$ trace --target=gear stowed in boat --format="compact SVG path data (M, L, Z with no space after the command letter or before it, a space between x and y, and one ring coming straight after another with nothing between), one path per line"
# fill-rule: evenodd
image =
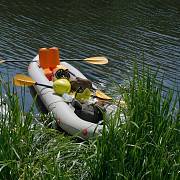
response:
M109 102L102 100L105 99L112 99L104 94L104 98L96 92L95 86L77 69L67 62L62 62L60 61L58 48L53 47L48 49L46 48L41 48L38 55L33 59L29 66L28 71L33 80L39 83L48 85L54 87L54 89L44 87L39 85L35 85L34 87L37 93L41 99L48 111L53 113L59 126L64 130L70 134L77 134L83 138L87 138L97 133L101 132L102 128L102 124L97 124L103 120L103 113L107 113L105 108Z

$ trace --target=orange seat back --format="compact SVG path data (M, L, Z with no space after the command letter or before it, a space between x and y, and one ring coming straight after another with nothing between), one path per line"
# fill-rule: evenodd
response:
M53 47L48 49L46 48L40 48L39 51L39 63L41 68L45 69L49 68L52 69L56 68L56 66L60 64L59 53L59 49L57 47Z
M46 48L40 48L39 51L39 61L40 67L44 69L49 67L49 63L48 56L49 50Z
M59 49L56 47L51 47L53 48L49 48L49 54L48 52L49 58L48 56L49 64L50 69L52 69L56 68L56 66L60 64Z

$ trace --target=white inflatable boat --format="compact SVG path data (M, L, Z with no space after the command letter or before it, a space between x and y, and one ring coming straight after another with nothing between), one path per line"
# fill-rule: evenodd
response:
M88 121L82 117L81 117L77 115L79 114L75 113L75 109L72 105L72 103L68 103L62 96L56 94L53 89L44 87L43 86L35 85L34 87L38 95L41 99L48 111L53 113L57 123L63 130L72 135L77 135L84 139L86 139L90 137L100 133L102 129L103 125L98 122L95 123ZM39 67L39 56L36 56L30 64L28 68L28 72L32 79L38 83L39 83L52 86L53 82L48 80L44 74L43 69ZM82 79L87 79L81 72L67 62L61 62L61 64L65 67L73 74L77 77L84 78Z

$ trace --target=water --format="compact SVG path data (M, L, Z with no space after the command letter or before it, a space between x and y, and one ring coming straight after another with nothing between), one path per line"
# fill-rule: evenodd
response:
M17 1L7 0L0 0L0 58L6 60L30 60L37 54L39 47L49 47L56 46L60 48L60 54L61 58L76 58L76 59L103 55L109 58L109 65L90 65L85 63L73 62L73 65L80 69L85 75L96 83L100 87L109 91L113 91L111 87L113 82L122 83L124 79L132 73L133 62L136 58L139 66L141 65L143 60L147 64L155 71L160 66L160 72L159 77L164 77L164 83L165 89L175 87L177 93L180 89L180 0L129 0L125 1L121 0L102 0L98 1L92 0L86 1L76 0L72 1L68 0L61 1L57 0L36 2L32 0L26 1L21 0ZM8 71L10 78L17 73L27 74L28 63L13 63L0 65L1 74L5 74L5 78ZM32 99L27 88L28 99L29 105Z

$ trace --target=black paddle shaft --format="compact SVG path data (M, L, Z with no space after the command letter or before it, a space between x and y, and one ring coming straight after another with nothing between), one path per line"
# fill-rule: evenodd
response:
M49 88L54 88L52 86L39 83L36 82L35 85L43 86Z

